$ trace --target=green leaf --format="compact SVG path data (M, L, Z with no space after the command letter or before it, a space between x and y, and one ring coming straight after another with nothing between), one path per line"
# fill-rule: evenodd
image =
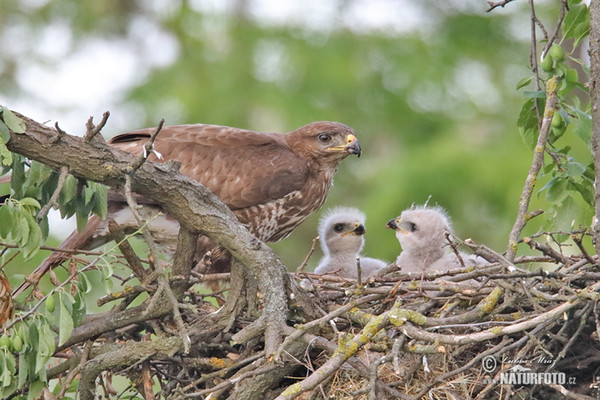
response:
M77 180L73 175L68 175L65 180L63 184L59 198L59 202L64 203L70 202L75 196L77 191Z
M15 154L13 157L12 171L11 178L11 188L14 194L14 197L18 199L19 198L23 197L24 186L26 182L25 169L25 160L23 156Z
M0 351L0 387L4 388L5 387L9 386L11 384L12 376L8 368L6 358L8 355L8 353L4 351Z
M26 197L19 200L22 205L32 207L36 209L40 209L41 207L40 203L35 199L30 197Z
M60 306L59 321L59 346L65 343L70 336L72 332L74 325L72 317L67 308L65 302L69 301L67 296L64 296L64 292L60 291L59 294L60 301L59 302Z
M588 144L591 142L592 130L592 120L591 115L580 110L572 107L573 111L575 111L577 118L572 120L571 126L572 124L574 129L577 136L586 143Z
M42 240L44 240L48 238L49 232L49 224L48 217L46 214L46 216L38 222L42 236Z
M26 244L22 246L23 256L25 260L28 260L36 254L40 247L42 243L42 232L40 227L31 216L26 218L29 229L29 233L28 238Z
M20 118L15 115L12 111L5 107L2 107L3 112L2 115L4 122L8 128L14 132L14 133L21 134L26 132L26 125L24 121Z
M567 176L572 177L578 177L583 175L586 170L586 167L582 164L578 162L571 161L566 163L562 165L562 167L565 171Z
M13 161L12 153L8 149L2 139L0 139L0 164L7 166L11 165Z
M584 4L579 4L579 5L571 7L565 17L562 25L564 38L574 38L573 48L577 48L582 41L589 35L590 25L590 16L588 7Z
M521 138L525 144L529 149L533 150L537 142L537 137L538 133L537 129L520 129Z
M518 81L516 86L516 90L518 90L530 84L532 80L532 77L525 77Z
M2 141L5 143L7 143L9 141L10 137L10 132L8 128L5 123L1 120L0 121L0 141Z
M31 197L40 198L41 189L49 180L53 172L49 167L41 163L36 161L32 161L30 168L27 173L26 177L26 181L23 195ZM54 189L52 187L52 192Z
M539 91L524 91L523 93L526 98L531 98L531 99L535 98L542 99L546 97L546 92L541 90Z
M29 234L30 226L27 220L27 213L22 210L17 210L18 220L17 224L18 228L17 233L18 237L15 237L15 240L18 240L18 245L22 247L26 244L29 239Z
M29 378L29 371L30 371L29 367L29 363L27 362L27 358L26 353L22 352L19 355L19 361L18 380L17 387L22 388Z
M15 225L16 222L14 218L14 214L12 211L14 207L11 202L6 202L4 205L0 206L0 221L3 221L0 224L0 238L7 240L11 235L12 229Z
M46 364L53 354L55 350L54 333L50 328L47 321L44 319L39 320L39 324L38 328L40 332L37 352L36 357L36 367L35 371L36 373L45 368Z
M90 293L92 289L92 285L89 279L85 273L80 273L79 275L79 279L77 284L80 292L84 294L88 294Z
M75 295L75 301L73 304L73 309L72 316L74 325L77 326L81 323L86 315L86 303L81 292L77 292ZM84 274L80 275L81 276Z
M102 219L105 219L107 214L107 187L104 185L98 184L94 182L91 188L93 188L94 192L92 199L92 206L91 211L97 215Z
M39 381L41 380L36 380L30 384L28 394L27 400L33 400L37 398L41 393L46 386L45 382Z
M567 189L568 181L562 177L555 177L548 182L540 191L546 190L546 200L554 203L558 203L564 200L568 196Z

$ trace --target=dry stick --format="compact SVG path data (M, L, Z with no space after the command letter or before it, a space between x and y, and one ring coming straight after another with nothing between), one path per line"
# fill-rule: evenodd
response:
M331 354L335 353L338 346L331 341L319 336L306 333L302 339L309 347L313 346L324 350ZM361 360L354 356L348 359L347 363L362 376L366 378L370 377L369 370ZM392 398L404 399L405 397L401 393L382 382L377 382L377 384L382 390L386 390ZM291 328L286 326L285 332L288 332Z
M527 214L529 205L536 183L539 172L543 165L545 149L553 115L557 107L557 98L558 78L554 76L547 81L546 98L547 98L542 123L534 153L533 160L523 190L519 203L519 208L517 217L509 236L509 242L507 250L506 257L510 262L514 261L517 249L519 237L528 219Z
M236 377L225 381L211 388L206 389L184 395L183 398L195 398L212 393L217 391L234 385L243 380L257 375L266 374L281 367L273 364L267 364L255 370L248 371L243 373Z
M105 254L101 251L94 251L79 249L66 249L55 247L43 245L38 249L42 250L46 250L55 252L58 251L71 254L79 254L99 256ZM0 242L0 247L9 248L17 248L20 247L16 244L12 244Z
M401 369L400 371L399 355L401 350L405 343L407 338L403 333L400 337L395 340L392 349L393 360L392 360L394 371L396 374L400 374Z
M564 358L567 352L573 344L578 338L582 331L593 308L592 304L587 304L584 309L584 311L580 319L579 325L574 334L572 335L567 343L556 357L552 363L546 370L549 371L554 368L558 361Z
M47 204L45 204L37 214L37 220L40 221L45 218L51 208L57 205L57 201L69 171L67 166L61 166L60 173L56 188Z
M126 174L125 177L124 194L129 207L136 220L141 227L142 234L148 247L149 257L153 262L155 270L158 276L159 286L144 313L149 313L153 308L154 303L161 295L163 291L171 304L173 313L173 317L175 321L184 346L184 352L189 354L191 341L188 334L179 311L179 304L172 291L161 263L157 256L156 247L149 229L147 225L138 211L138 206L133 196L131 189L131 175Z
M576 244L580 251L584 257L589 263L593 265L598 263L594 259L588 252L585 248L582 242L584 234L576 234L574 233L570 235L572 239Z
M505 5L515 0L503 0L501 1L487 1L489 8L485 11L489 13L496 8L499 7L505 8Z
M506 346L506 345L513 340L505 338L501 342L492 348L485 351L479 354L470 361L461 367L436 377L432 382L425 385L420 392L413 396L411 399L418 400L422 398L434 387L438 384L442 383L446 383L451 377L459 374L467 370L479 362L488 355L492 355Z
M263 350L261 352L239 361L233 365L219 370L208 374L203 374L202 376L181 389L184 393L192 389L199 384L209 380L216 377L223 377L227 373L242 367L255 361L259 359L265 355Z
M502 327L498 326L479 332L461 335L451 335L439 334L422 330L411 324L407 323L402 326L400 330L411 338L435 342L460 345L484 341L493 339L499 336L520 332L534 327L544 322L562 317L563 313L581 304L582 300L575 297L573 300L564 303L546 312L526 321L512 325Z
M287 346L302 336L311 329L318 326L324 326L329 321L345 313L358 305L382 298L382 295L376 294L375 295L371 295L355 300L350 301L349 303L318 319L309 322L298 327L293 333L286 337L286 338L277 350L274 356L274 360L278 361L281 360L281 355Z
M546 383L545 385L555 390L565 396L565 398L569 399L578 400L596 400L597 398L577 393L570 391L563 386L559 384Z
M314 251L316 246L316 244L319 240L319 236L316 236L312 241L310 249L304 260L302 262L298 267L295 273L299 273L303 271Z
M392 309L376 318L371 319L362 331L346 343L340 343L332 356L320 367L312 374L302 381L287 387L275 400L287 400L296 398L301 394L316 387L336 371L363 346L371 341L375 334L387 326L394 321L398 321L404 318L412 319L418 313L400 309L400 302L396 302Z
M155 140L158 135L162 129L165 121L164 119L161 119L158 124L156 129L150 138L148 142L146 142L143 148L143 151L134 162L131 166L132 172L137 171L145 162L147 160L150 153L155 153L156 157L162 160L162 155L153 148Z
M363 285L362 282L362 270L359 256L356 257L357 278L357 288L361 289Z
M75 378L83 369L90 355L93 345L93 341L87 341L85 344L84 349L79 362L76 367L71 370L68 375L65 381L62 382L62 387L59 393L56 397L58 400L64 397L66 393L70 388L71 383Z
M105 125L110 115L110 114L107 110L103 115L101 122L97 126L93 124L93 117L89 117L89 118L86 124L86 132L83 137L85 141L89 142L102 130ZM64 134L64 130L62 133Z
M146 276L146 272L139 257L137 255L127 240L123 231L116 222L111 218L108 223L109 230L113 238L118 245L120 250L131 269L140 282L145 282Z

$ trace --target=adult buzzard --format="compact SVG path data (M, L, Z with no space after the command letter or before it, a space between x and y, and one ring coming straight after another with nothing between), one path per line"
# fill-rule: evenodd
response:
M204 185L225 203L245 226L259 239L266 242L278 241L286 237L302 222L322 205L332 184L339 162L351 154L361 155L361 147L352 129L342 123L322 121L311 123L286 134L274 133L262 133L222 126L197 124L163 127L154 143L155 152L148 159L158 162L176 160L181 164L180 172ZM83 231L74 233L62 244L62 248L94 248L109 240L107 221L113 219L125 227L136 225L122 197L111 195L109 202L109 215L103 222L97 217L92 217ZM151 128L121 134L110 140L109 145L139 155L155 130ZM163 219L154 221L149 225L156 239L164 244L174 246L178 230L178 223L167 216ZM63 253L54 253L38 267L13 294L18 295L32 283L36 284L47 270L65 260L68 256ZM205 238L200 247L205 251L209 249ZM146 202L140 199L140 203L150 203L146 206L152 207L152 202ZM162 156L159 161L156 152Z

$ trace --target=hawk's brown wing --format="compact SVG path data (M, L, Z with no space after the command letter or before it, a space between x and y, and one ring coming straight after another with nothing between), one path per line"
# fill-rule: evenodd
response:
M291 192L301 189L308 179L309 172L307 162L291 151L280 134L259 133L240 129L209 125L182 125L164 127L158 135L154 144L156 151L162 155L164 161L175 159L181 163L180 172L201 183L217 196L233 210L244 208L280 198ZM155 129L144 129L116 136L109 143L118 148L136 154L140 153ZM151 161L158 161L155 155L150 155Z

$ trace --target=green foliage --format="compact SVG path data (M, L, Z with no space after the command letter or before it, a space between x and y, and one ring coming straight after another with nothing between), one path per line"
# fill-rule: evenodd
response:
M590 148L592 127L589 94L588 88L580 81L578 70L588 74L588 70L582 61L571 56L565 58L565 49L558 43L553 43L540 64L541 69L547 73L541 76L523 78L517 86L519 90L535 82L539 82L539 87L545 86L546 80L554 76L558 78L559 86L557 94L558 106L553 115L548 134L548 147L545 167L540 177L547 180L538 192L550 206L547 210L545 228L570 230L574 222L588 226L594 205L594 174ZM545 91L524 91L526 100L522 107L517 124L523 140L532 150L537 141L545 104ZM564 39L574 39L572 54L577 54L576 48L589 35L589 12L586 5L577 2L572 3L561 26Z
M35 216L40 206L38 201L30 197L26 197L19 200L12 198L8 198L0 208L0 221L3 221L0 225L0 239L6 243L18 245L26 260L30 258L39 250L39 248L42 243L42 232L38 224L36 223Z

